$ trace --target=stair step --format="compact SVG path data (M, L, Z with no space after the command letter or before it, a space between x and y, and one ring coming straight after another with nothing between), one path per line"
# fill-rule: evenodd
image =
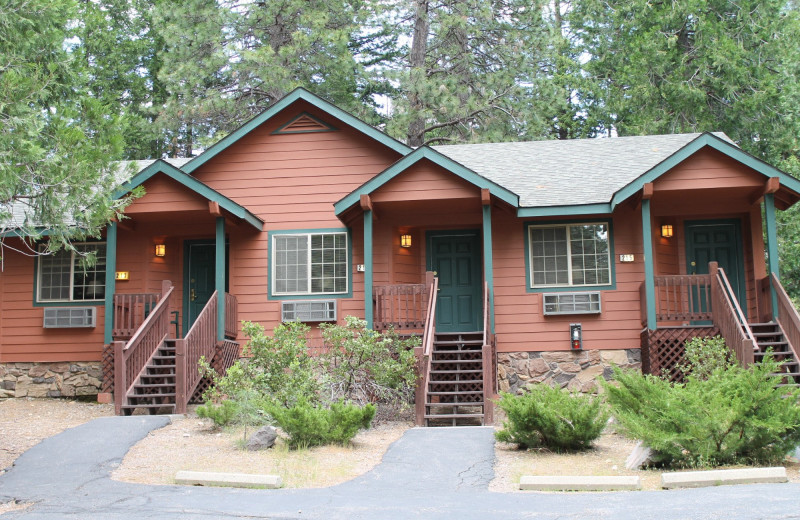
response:
M481 413L475 414L428 414L424 415L424 419L440 419L463 418L483 418L485 414Z

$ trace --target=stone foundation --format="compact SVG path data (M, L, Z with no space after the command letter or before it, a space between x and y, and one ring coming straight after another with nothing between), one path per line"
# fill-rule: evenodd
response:
M26 363L20 362L0 364L0 398L17 397L69 397L97 395L101 391L102 383L102 362L88 362Z
M614 375L610 366L615 365L621 368L641 368L641 353L639 348L616 350L606 350L533 352L497 353L497 370L499 389L504 392L519 393L526 385L534 383L545 383L583 392L593 392L597 390L596 377L601 376L608 381Z

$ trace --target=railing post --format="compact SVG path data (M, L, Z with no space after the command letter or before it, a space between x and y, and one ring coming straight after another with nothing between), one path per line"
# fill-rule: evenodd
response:
M423 347L414 347L414 353L416 361L417 376L415 392L415 424L418 426L424 426L425 404L426 395L425 388L426 383L425 378L427 369L423 354Z
M114 351L114 395L115 411L116 415L120 415L123 404L126 397L126 392L128 387L125 376L126 372L124 347L127 343L120 341L116 341L111 343Z
M175 343L176 384L176 414L182 414L186 413L188 399L187 392L187 339L178 339Z

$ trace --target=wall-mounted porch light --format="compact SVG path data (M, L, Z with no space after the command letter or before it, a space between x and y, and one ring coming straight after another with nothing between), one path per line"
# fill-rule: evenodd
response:
M673 225L669 224L665 224L661 226L661 236L665 238L669 238L673 236Z
M155 256L160 257L164 257L166 253L166 248L165 244L156 244L155 247Z
M130 273L127 271L116 271L115 274L115 280L120 281L125 281L129 280Z
M408 248L410 248L412 244L412 238L410 234L402 234L400 237L400 243L401 247Z
M570 335L571 341L570 340L571 350L582 350L582 327L580 323L571 323L570 326Z

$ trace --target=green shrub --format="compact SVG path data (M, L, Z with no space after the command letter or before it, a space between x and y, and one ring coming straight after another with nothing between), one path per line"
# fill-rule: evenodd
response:
M220 427L225 426L232 422L237 415L239 410L238 404L232 400L224 400L218 405L211 402L206 403L198 407L196 410L197 415L202 418L211 418L215 426Z
M288 445L291 449L332 444L346 444L355 436L359 429L368 429L376 411L374 405L368 404L362 407L342 402L332 403L329 408L316 406L304 401L300 401L293 406L288 408L273 405L268 410L278 424L289 437Z
M529 391L521 395L502 393L498 405L508 415L502 430L495 433L498 440L517 444L521 449L543 447L558 451L568 451L588 449L592 441L599 437L607 422L608 414L600 399L551 387L545 384L531 386Z
M344 399L349 402L364 404L370 402L407 403L413 394L416 380L415 361L413 349L420 341L418 337L401 340L393 330L382 333L368 329L364 320L351 316L346 316L346 325L328 324L324 323L319 326L328 352L320 356L321 365L320 370L328 394L334 400Z
M788 451L800 444L800 411L798 391L777 386L782 378L769 375L778 371L780 364L769 356L762 362L745 369L737 365L722 361L718 356L710 360L690 354L688 358L686 383L672 384L660 378L614 368L615 383L604 383L606 398L624 433L633 438L640 439L653 450L655 464L679 467L693 467L743 463L778 463ZM690 347L698 352L713 351L719 347L719 340L711 340Z

